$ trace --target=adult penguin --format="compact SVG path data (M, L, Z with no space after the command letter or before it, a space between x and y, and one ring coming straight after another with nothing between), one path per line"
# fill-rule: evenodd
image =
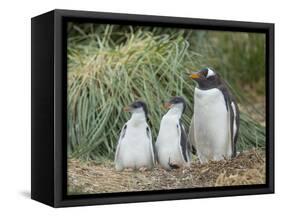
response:
M192 74L191 73L190 78L197 82L194 93L194 112L190 128L188 139L191 146L195 148L198 156L201 163L205 163L211 160L221 160L225 158L236 157L236 145L239 129L239 110L236 101L228 89L226 83L222 80L218 74L209 68L205 68L200 71Z
M136 101L129 106L124 108L124 111L128 111L132 113L130 120L123 126L118 143L115 155L115 167L118 172L126 168L137 169L151 169L154 165L154 151L153 147L150 127L147 123L147 118L148 114L147 105L142 101Z
M156 145L157 158L159 163L163 168L167 170L174 169L178 168L189 163L191 159L190 147L186 146L188 145L187 141L187 137L184 126L181 120L182 115L184 112L186 107L186 103L183 97L177 97L172 98L168 103L165 103L165 107L170 110L163 116L161 121L159 133L156 142L155 147Z

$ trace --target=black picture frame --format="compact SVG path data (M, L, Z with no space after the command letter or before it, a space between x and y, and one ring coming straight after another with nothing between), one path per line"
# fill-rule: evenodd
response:
M267 23L244 22L171 17L93 12L62 10L54 10L31 19L31 43L32 61L31 65L32 93L32 119L31 170L32 174L31 181L31 198L54 207L62 207L86 205L138 202L182 199L214 197L261 194L274 193L274 24ZM66 169L67 165L66 152L67 131L66 126L66 101L67 97L66 62L66 25L67 21L80 21L100 23L141 25L188 28L196 29L230 31L247 32L258 32L266 34L266 142L266 184L259 185L241 186L217 187L153 191L83 195L66 195Z

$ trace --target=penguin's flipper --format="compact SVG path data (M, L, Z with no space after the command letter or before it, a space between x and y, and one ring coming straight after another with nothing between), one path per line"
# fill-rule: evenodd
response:
M219 86L219 89L223 94L226 106L227 111L229 114L230 129L230 134L232 154L231 157L235 157L236 155L237 150L236 149L236 144L238 136L239 128L239 124L240 120L239 115L239 109L237 103L235 99L229 91L227 87L227 84L223 81L222 80L223 85Z
M236 101L233 97L231 100L230 109L231 107L231 112L230 116L231 120L230 119L231 126L230 130L231 128L232 148L232 157L235 157L237 153L236 147L236 143L238 138L239 131L240 119L240 115L238 106Z
M194 135L194 124L193 117L190 124L190 127L188 137L188 144L187 144L190 151L191 149L192 154L196 155L197 152L196 149Z
M157 163L156 162L157 157L155 147L153 144L152 140L151 131L149 126L147 126L146 129L147 136L149 140L150 144L150 149L152 157L153 164Z
M127 124L125 124L122 129L120 135L117 146L115 154L115 161L116 163L119 158L119 152L121 144L122 139L125 137L127 126Z
M187 141L187 137L184 126L182 125L181 120L177 126L178 132L179 132L180 142L180 146L183 158L184 158L185 162L188 162L190 160L188 156Z

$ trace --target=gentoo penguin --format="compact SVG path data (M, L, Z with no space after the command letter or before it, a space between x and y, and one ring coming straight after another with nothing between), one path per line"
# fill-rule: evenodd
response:
M191 146L195 148L198 156L201 163L205 163L211 160L221 160L225 158L236 157L236 144L238 136L239 126L239 110L236 101L228 89L226 83L222 80L218 74L209 68L205 68L196 73L192 73L190 76L197 84L194 93L194 112L189 131L188 141Z
M164 169L168 170L178 168L184 165L188 165L191 159L190 147L186 146L188 145L187 141L187 137L184 126L181 120L181 117L184 112L186 107L186 103L183 97L174 97L167 103L165 103L165 107L170 110L163 116L160 124L160 128L158 136L155 144L158 162Z
M132 113L130 120L123 126L119 139L115 155L115 167L118 172L126 168L137 169L151 169L154 165L154 148L153 148L151 132L149 125L147 124L147 120L148 112L146 104L142 101L136 101L129 106L124 108L124 111L128 111Z

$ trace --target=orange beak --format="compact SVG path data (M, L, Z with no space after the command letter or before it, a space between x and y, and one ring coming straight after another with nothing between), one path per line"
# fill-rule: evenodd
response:
M126 106L126 108L125 106L123 110L126 112L127 112L131 111L131 107L130 106Z
M172 105L171 103L167 102L164 104L164 106L166 109L170 109Z
M190 75L188 76L193 79L197 79L201 77L200 76L199 73L193 73Z

